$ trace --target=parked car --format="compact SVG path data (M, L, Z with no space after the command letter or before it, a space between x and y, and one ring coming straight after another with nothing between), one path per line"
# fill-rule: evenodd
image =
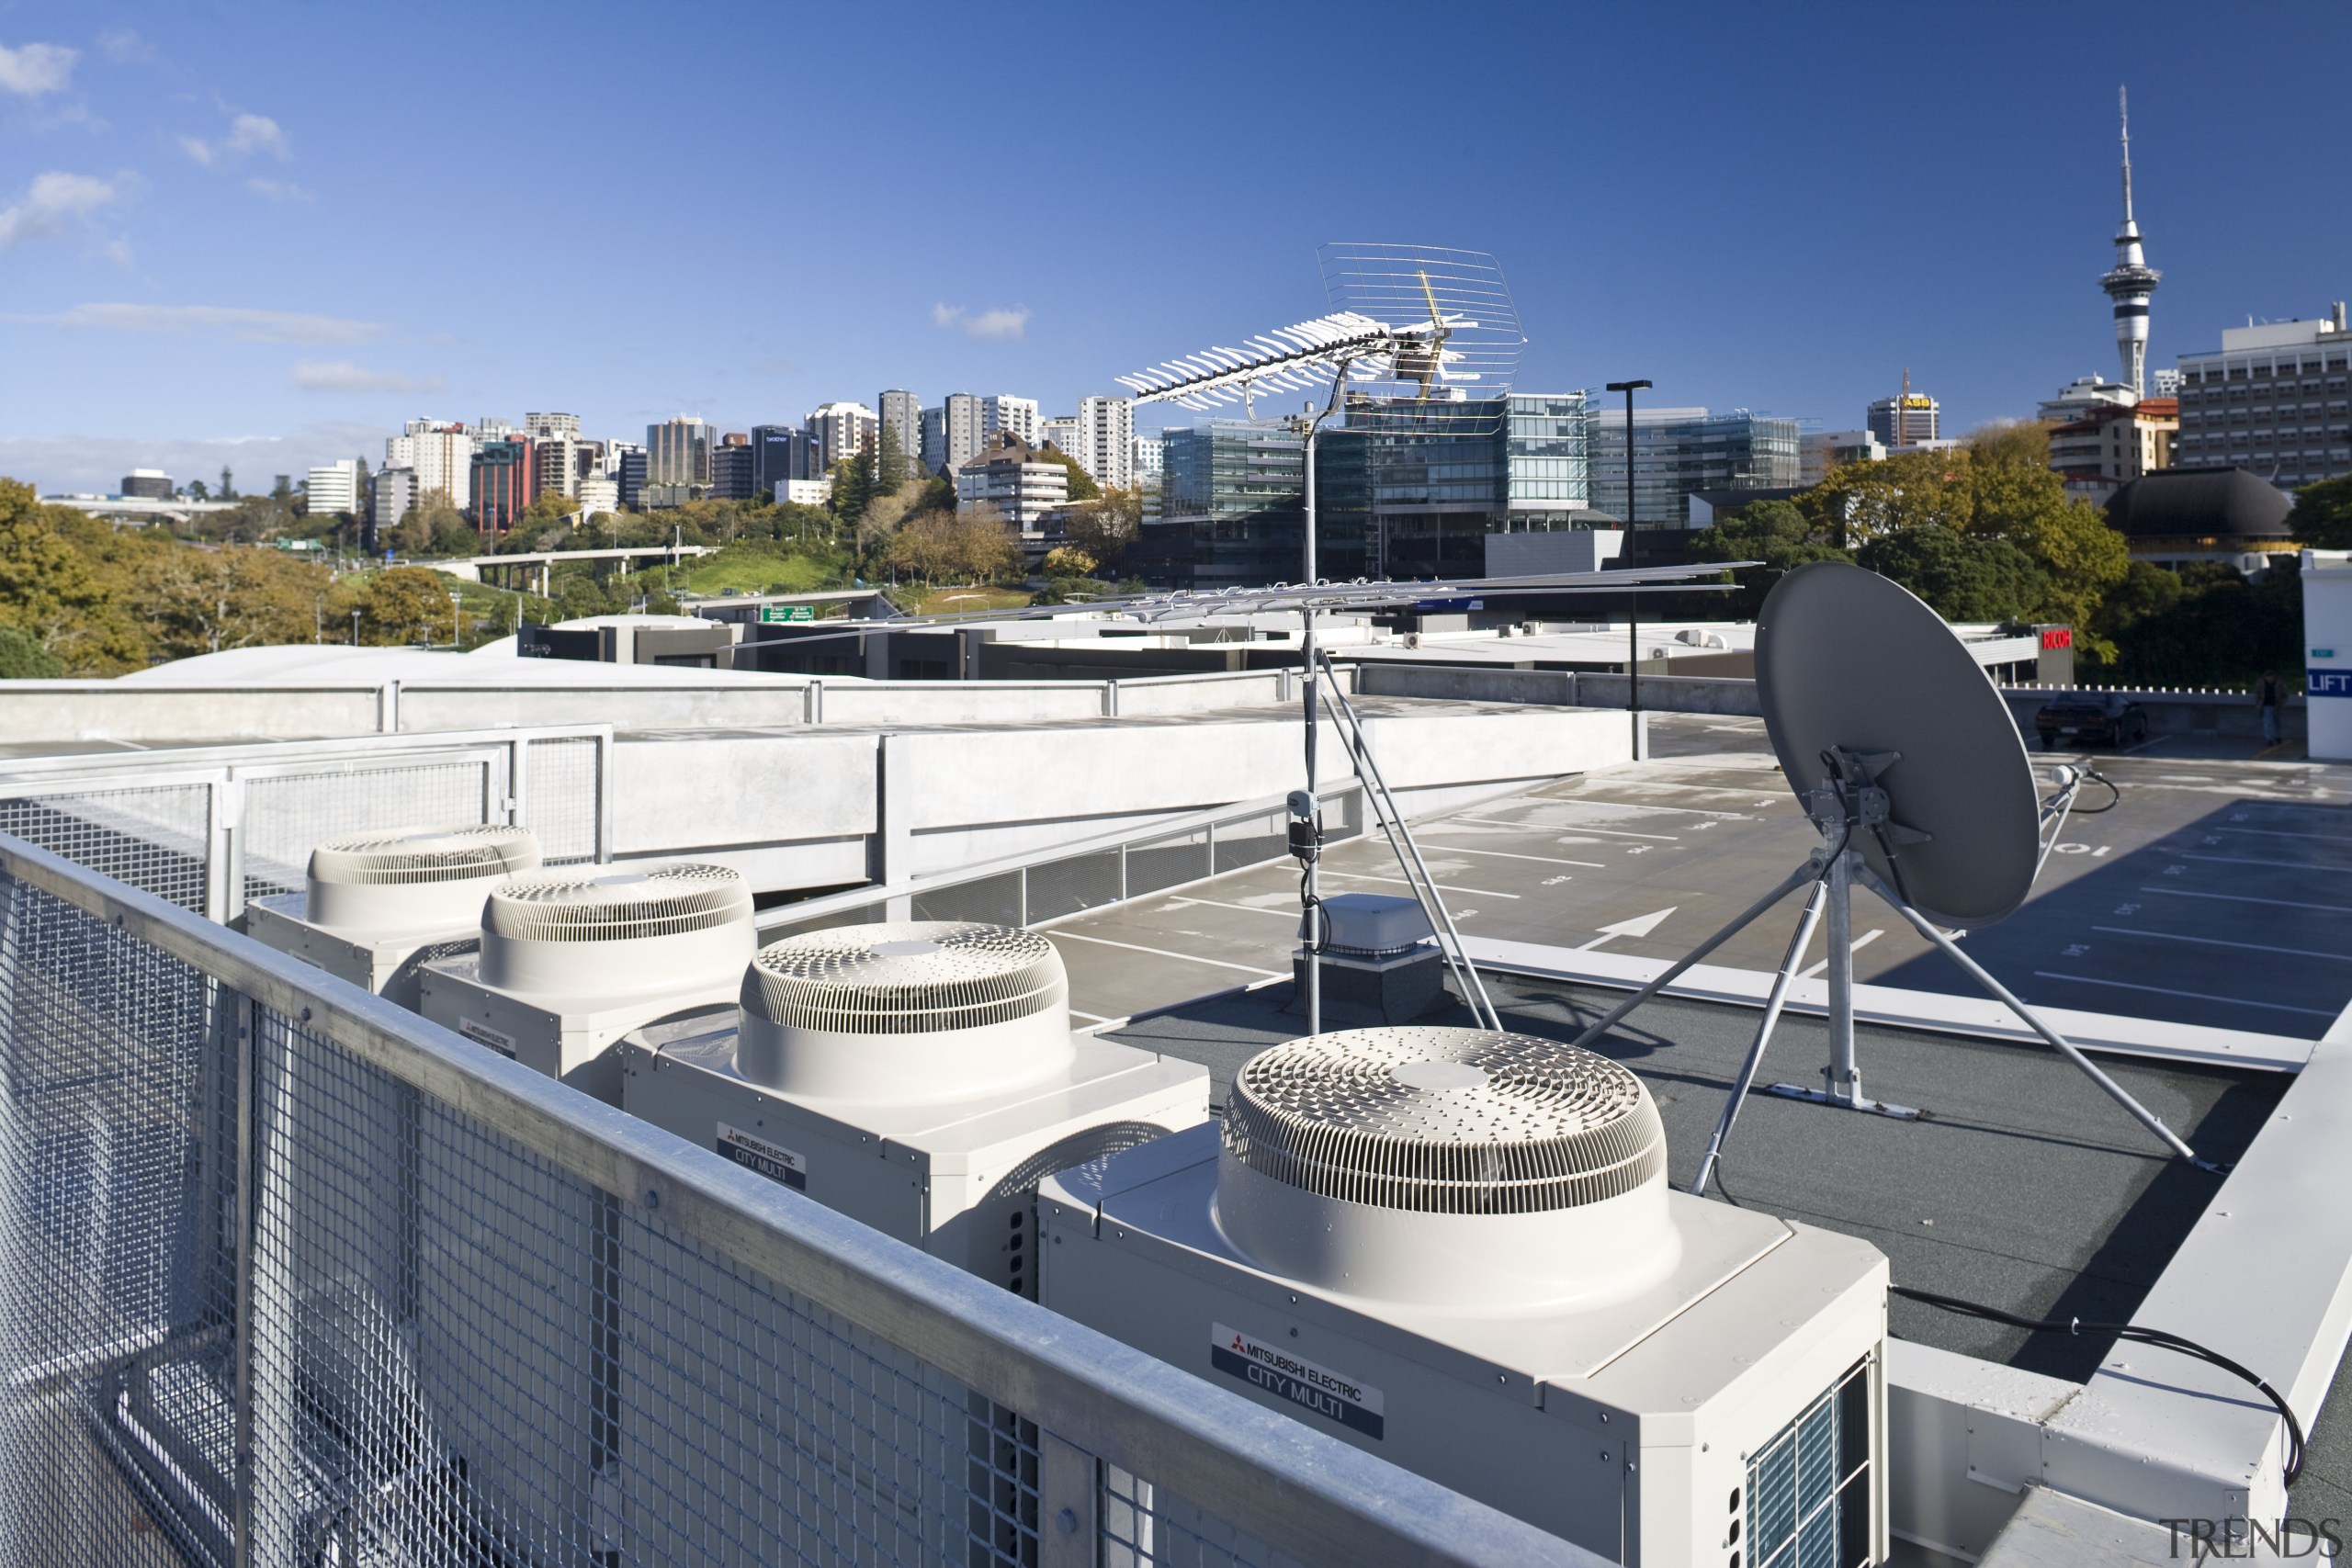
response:
M2115 749L2136 744L2147 739L2148 720L2141 705L2119 697L2081 695L2055 699L2042 705L2034 717L2036 728L2044 750L2053 750L2064 744Z

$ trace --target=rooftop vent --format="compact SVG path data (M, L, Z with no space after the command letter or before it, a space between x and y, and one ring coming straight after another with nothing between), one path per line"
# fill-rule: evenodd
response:
M561 877L509 881L492 889L482 910L481 975L485 983L514 992L603 996L703 986L735 973L755 947L752 897L740 873L716 864L677 863L628 871L609 870Z
M314 925L389 933L424 930L466 931L481 919L483 898L496 883L539 867L543 854L536 836L526 828L495 825L399 829L345 835L324 840L312 851L309 865L305 916Z
M1218 1190L1219 1223L1235 1244L1268 1269L1345 1293L1488 1308L1618 1299L1661 1279L1680 1253L1666 1204L1664 1130L1655 1102L1634 1074L1597 1054L1526 1034L1410 1026L1351 1031L1295 1041L1263 1053L1240 1069L1226 1109Z
M1067 978L1059 953L1046 938L1023 929L968 922L890 922L806 932L762 949L743 976L738 1066L746 1077L784 1092L811 1097L924 1101L959 1098L1026 1082L1065 1068L1074 1055L1069 1027Z

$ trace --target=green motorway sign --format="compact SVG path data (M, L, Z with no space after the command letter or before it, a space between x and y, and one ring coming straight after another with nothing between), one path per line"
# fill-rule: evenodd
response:
M765 604L761 607L760 620L764 624L808 622L814 621L814 606L803 604Z

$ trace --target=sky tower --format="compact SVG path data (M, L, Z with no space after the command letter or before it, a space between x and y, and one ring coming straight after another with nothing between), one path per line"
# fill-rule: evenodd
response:
M2138 399L2145 394L2144 379L2151 298L2161 278L2161 273L2146 265L2139 229L2133 215L2128 114L2128 93L2119 88L2119 103L2122 118L2122 175L2123 218L2115 240L2117 265L2099 278L2100 286L2111 299L2123 381Z

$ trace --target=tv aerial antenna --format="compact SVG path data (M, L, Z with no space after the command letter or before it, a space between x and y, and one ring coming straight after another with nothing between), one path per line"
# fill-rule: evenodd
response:
M1499 434L1525 339L1506 280L1495 258L1486 253L1408 244L1333 243L1317 250L1330 313L1226 345L1211 346L1116 378L1141 402L1165 401L1212 414L1238 404L1250 419L1262 393L1307 393L1317 399L1283 423L1302 438L1304 507L1301 581L1224 596L1178 594L1135 607L1142 615L1279 606L1300 615L1306 787L1290 795L1292 852L1300 862L1306 1015L1309 1034L1321 1032L1319 953L1327 939L1319 896L1318 714L1328 701L1322 686L1336 671L1317 642L1317 614L1412 602L1473 584L1329 583L1317 564L1317 446L1335 422L1347 432L1397 431L1429 438ZM1433 883L1424 892L1417 854L1364 748L1363 729L1334 682L1334 715L1343 722L1351 754L1465 992L1464 999L1488 1028L1500 1029L1491 1003L1460 947ZM1665 573L1614 571L1593 582L1568 579L1473 580L1481 593L1618 591L1721 571L1713 566Z
M2020 736L1997 692L1940 617L1900 585L1853 565L1822 561L1797 568L1775 585L1758 617L1755 656L1759 701L1781 767L1823 842L1780 885L1587 1030L1575 1043L1587 1046L1801 886L1811 889L1767 998L1766 1008L1690 1189L1703 1194L1749 1090L1815 930L1826 918L1829 1055L1822 1089L1776 1083L1767 1091L1786 1098L1911 1121L1922 1112L1868 1097L1855 1054L1850 896L1857 885L1872 892L2183 1159L2218 1170L1962 949L1952 936L1996 923L2022 905L2086 774L2067 767L2052 796L2041 799Z

